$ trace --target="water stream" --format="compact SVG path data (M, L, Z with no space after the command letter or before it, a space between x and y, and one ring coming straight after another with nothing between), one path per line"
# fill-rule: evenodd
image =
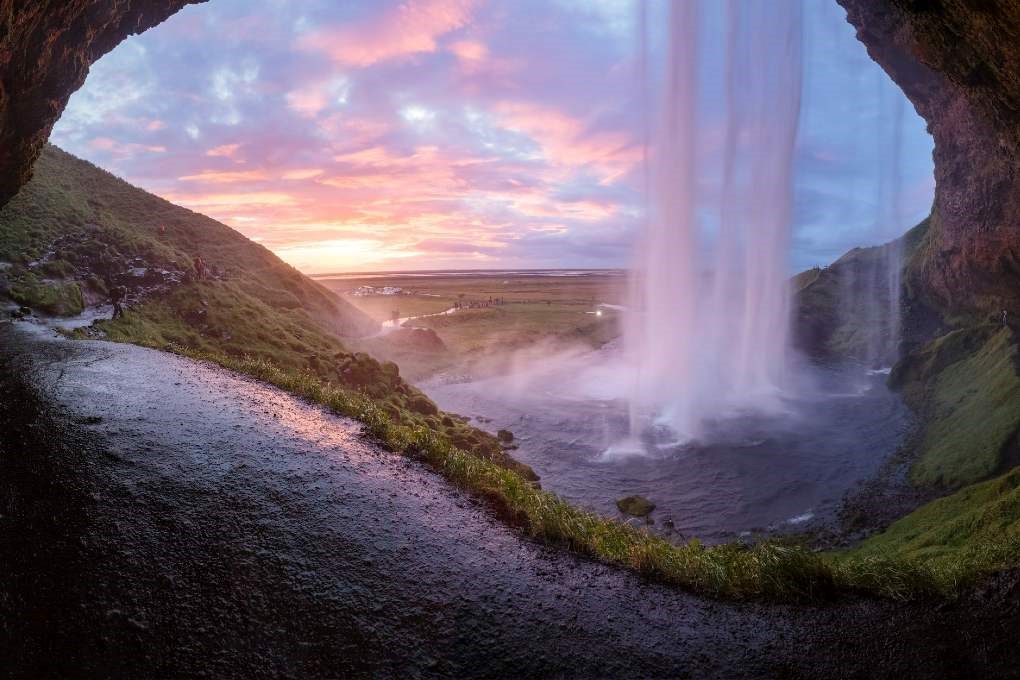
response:
M789 389L789 256L793 193L793 153L800 112L801 82L801 5L798 1L729 2L722 17L726 99L720 143L711 146L708 141L719 135L698 117L705 86L699 63L709 48L706 15L719 4L696 0L668 5L667 38L657 112L648 149L648 218L638 250L632 306L626 325L626 347L634 370L630 393L632 436L652 426L666 427L681 437L700 437L707 420L732 409L771 412L781 407L780 392ZM704 183L702 165L716 163L722 170L718 189ZM706 235L706 222L715 236L713 244Z

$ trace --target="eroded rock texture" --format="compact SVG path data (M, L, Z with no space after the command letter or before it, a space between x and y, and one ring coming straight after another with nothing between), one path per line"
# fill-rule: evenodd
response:
M161 22L185 5L205 0L0 0L0 206L4 205L31 176L31 168L72 93L83 84L91 64L130 35L143 31Z
M927 124L935 142L936 200L930 237L910 272L918 291L937 306L955 312L986 314L1005 307L1020 314L1020 180L1016 171L1020 153L1020 3L1016 0L839 0L870 54L905 92Z

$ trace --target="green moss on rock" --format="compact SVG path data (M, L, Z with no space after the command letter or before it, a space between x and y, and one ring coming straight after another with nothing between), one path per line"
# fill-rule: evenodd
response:
M81 289L77 283L71 283L44 281L39 280L33 274L29 273L11 284L8 295L17 303L55 316L71 316L81 313L84 308L84 301Z
M920 458L913 468L911 477L915 483L957 486L986 478L1000 469L1004 452L1020 428L1020 378L1016 373L1017 348L1012 330L1001 327L989 336L986 326L966 334L959 332L937 340L927 354L928 379L922 383L928 393L926 415L927 424ZM988 337L972 355L968 350L984 336Z
M620 499L615 502L620 512L636 517L647 517L656 507L656 505L643 496L637 495L632 495Z

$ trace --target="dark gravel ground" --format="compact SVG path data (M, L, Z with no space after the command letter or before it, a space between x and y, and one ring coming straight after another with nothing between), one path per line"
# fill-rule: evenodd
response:
M812 608L708 601L527 540L426 468L377 448L360 436L358 424L223 370L138 347L62 340L26 324L0 324L0 668L7 677L569 677L812 678L1010 678L1020 676L1018 596L1015 574L1004 574L960 604L938 608L859 601Z

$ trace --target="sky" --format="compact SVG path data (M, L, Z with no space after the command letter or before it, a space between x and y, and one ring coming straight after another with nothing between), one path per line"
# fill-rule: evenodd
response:
M600 268L628 266L645 214L643 145L650 98L644 93L641 64L662 62L662 41L652 32L644 59L635 0L215 0L187 7L158 27L127 40L97 62L54 129L51 142L151 192L229 224L306 273L462 268ZM888 241L928 214L933 192L931 139L913 108L858 43L841 7L829 0L805 0L804 87L795 165L792 271L829 263L851 247ZM706 88L698 130L712 131L722 106L717 59L704 58ZM703 34L707 51L723 40L708 24ZM660 15L668 0L650 0L652 17Z

